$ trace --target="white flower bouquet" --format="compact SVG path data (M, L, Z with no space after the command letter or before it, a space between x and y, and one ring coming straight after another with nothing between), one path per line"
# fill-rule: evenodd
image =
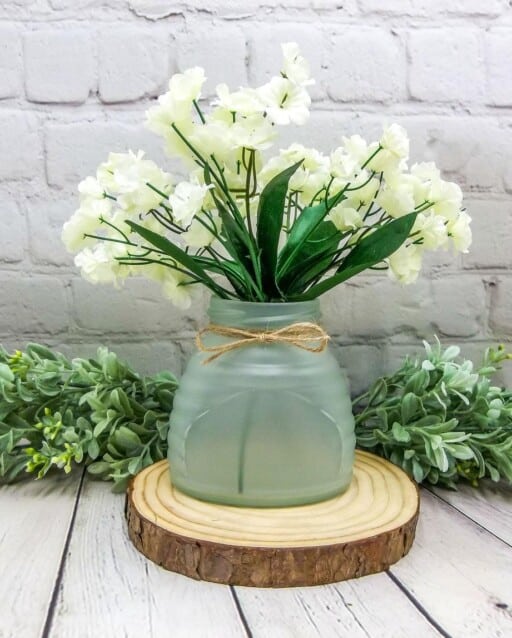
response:
M203 68L193 68L171 77L168 90L147 113L147 127L164 138L168 155L181 157L190 172L186 181L177 181L140 152L114 153L98 169L95 177L87 177L79 186L81 206L63 227L63 240L85 278L94 283L119 283L128 276L143 275L161 283L165 295L180 307L188 307L194 284L203 284L220 298L262 302L311 300L366 269L388 269L390 276L401 283L412 283L419 274L424 251L449 248L466 252L471 242L470 217L462 208L462 192L456 184L442 180L434 163L415 164L408 170L409 142L405 131L396 124L386 127L380 140L369 144L358 135L340 138L341 144L328 155L296 143L267 158L280 126L305 124L309 117L311 80L308 65L294 42L282 45L284 59L281 73L262 86L231 91L224 83L216 88L216 99L205 109L200 97L205 78Z

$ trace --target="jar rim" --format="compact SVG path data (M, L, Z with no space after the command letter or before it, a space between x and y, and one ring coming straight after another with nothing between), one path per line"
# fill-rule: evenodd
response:
M257 306L263 308L291 308L296 307L297 309L310 307L314 308L319 306L320 302L319 298L315 298L310 300L300 301L284 301L268 302L252 301L233 299L224 299L213 295L210 300L210 306L214 305L219 306L230 307L255 307Z

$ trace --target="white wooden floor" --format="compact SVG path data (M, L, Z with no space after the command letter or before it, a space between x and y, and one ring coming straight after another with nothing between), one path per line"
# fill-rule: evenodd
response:
M236 588L195 581L162 570L137 553L127 538L123 513L123 496L111 494L109 484L94 482L79 475L72 478L60 478L0 487L0 638L230 638L250 636L257 638L363 637L420 638L433 636L476 637L512 637L512 488L487 487L479 492L464 487L459 493L422 491L422 503L416 541L409 555L385 573L325 587L271 590Z

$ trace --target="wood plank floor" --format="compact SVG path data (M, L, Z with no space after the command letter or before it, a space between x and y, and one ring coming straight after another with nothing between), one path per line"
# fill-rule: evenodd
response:
M385 573L323 587L276 589L234 588L195 581L162 570L137 553L127 538L123 512L124 496L111 494L110 486L76 474L71 477L60 477L0 487L0 638L256 638L398 638L442 636L512 638L512 487L486 485L479 491L464 486L459 492L423 490L417 538L409 555Z

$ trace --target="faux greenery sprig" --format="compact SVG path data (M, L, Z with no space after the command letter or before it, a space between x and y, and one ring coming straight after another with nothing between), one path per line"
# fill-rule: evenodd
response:
M99 348L97 359L69 359L40 345L30 344L25 351L10 355L0 347L0 480L11 481L28 472L42 479L53 467L69 472L75 464L86 464L88 471L114 483L114 490L123 491L130 477L146 466L166 456L168 423L177 381L169 372L143 378L117 359L116 355L104 348ZM404 469L418 481L452 487L462 478L476 486L481 478L512 480L512 392L493 386L490 379L504 360L512 357L501 347L486 350L482 365L475 370L470 360L458 361L459 348L452 346L443 351L438 341L434 348L425 342L426 358L407 359L395 373L377 380L369 390L355 400L357 445L387 458Z
M30 344L24 352L18 351L10 355L0 347L0 479L10 482L24 472L32 473L42 479L53 466L69 473L75 464L86 463L89 472L114 481L115 489L123 491L129 478L154 461L164 458L166 453L168 422L177 381L170 373L161 373L153 377L143 378L117 359L116 355L103 347L98 350L97 360L75 359L71 360L40 345Z
M491 378L501 362L511 357L502 346L487 349L481 366L475 370L470 360L457 361L459 347L452 346L443 351L438 340L434 348L425 342L426 358L406 359L401 367L392 375L378 379L368 391L354 400L357 444L390 460L404 469L419 483L426 482L453 488L461 477L477 487L479 478L490 477L494 482L504 478L512 483L512 392L492 385Z

